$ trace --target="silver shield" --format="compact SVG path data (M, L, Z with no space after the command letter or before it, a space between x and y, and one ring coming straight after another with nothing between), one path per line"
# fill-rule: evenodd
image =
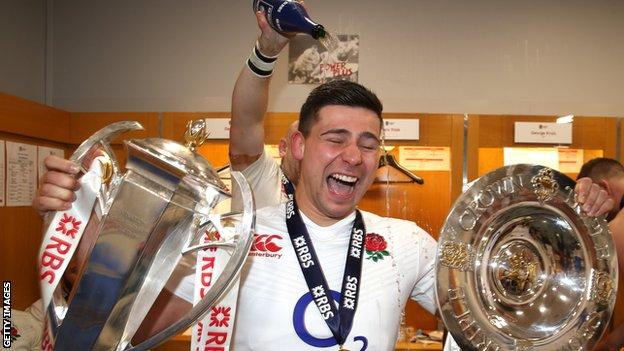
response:
M441 231L436 262L437 279L436 283L439 311L449 331L463 350L589 350L602 335L612 314L616 295L617 279L617 258L608 225L605 219L587 216L580 208L574 192L575 182L563 174L546 167L522 164L500 168L477 179L455 203Z

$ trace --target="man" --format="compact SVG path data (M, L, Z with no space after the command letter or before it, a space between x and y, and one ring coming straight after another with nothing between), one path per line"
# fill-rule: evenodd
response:
M624 205L624 166L616 160L608 158L595 158L585 163L580 170L578 178L588 177L606 191L615 204L619 204L610 211L607 217L615 245L618 257L619 275L623 274L624 270L624 211L620 211ZM602 341L595 349L596 351L601 350L618 350L624 346L624 323L619 323ZM617 295L622 296L621 292Z
M238 351L287 349L306 350L344 347L351 350L393 350L399 324L399 316L410 296L431 312L435 311L434 293L434 273L435 241L412 222L380 217L370 213L357 211L356 206L374 179L379 154L382 104L373 93L357 83L338 81L319 86L309 96L301 109L298 129L290 139L293 159L301 164L296 190L286 182L287 202L258 209L256 220L256 233L275 235L274 247L280 256L250 256L242 270L233 348ZM231 148L233 170L257 161L262 153L262 137L249 145L239 145ZM268 82L258 80L256 85L245 86L248 96L268 91ZM592 211L602 207L593 187L587 202ZM238 128L233 117L231 139L250 138ZM246 128L256 134L262 127L262 123L249 123ZM48 164L50 169L67 168L67 163ZM53 186L38 196L43 198L57 190ZM236 104L237 95L233 96L233 109L248 106ZM263 54L275 54L278 50L271 53L260 43ZM51 203L51 200L38 199L35 203ZM71 201L66 195L59 204ZM266 101L266 96L260 96L259 101Z

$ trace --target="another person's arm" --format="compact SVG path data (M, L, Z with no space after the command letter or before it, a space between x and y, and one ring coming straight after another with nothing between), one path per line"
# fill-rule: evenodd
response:
M618 258L618 266L619 274L623 274L624 270L624 211L620 211L609 223ZM617 351L624 347L624 323L616 326L607 336L603 338L601 343L597 345L594 351ZM624 296L621 292L618 296Z
M79 172L79 167L71 161L52 155L45 158L44 163L47 169L42 178L42 182L33 201L33 206L38 212L42 216L49 211L61 211L69 209L72 203L75 199L74 191L78 189L79 184L75 177Z

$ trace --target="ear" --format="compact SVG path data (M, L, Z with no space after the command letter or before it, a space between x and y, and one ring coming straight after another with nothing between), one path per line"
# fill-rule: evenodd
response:
M613 196L613 190L611 187L611 185L608 180L604 179L601 179L596 182L597 186L598 185L604 190L611 196Z
M279 155L282 159L286 154L287 150L287 143L285 139L283 137L279 142Z
M301 132L297 131L291 135L291 152L296 161L300 161L303 159L305 146L305 139Z

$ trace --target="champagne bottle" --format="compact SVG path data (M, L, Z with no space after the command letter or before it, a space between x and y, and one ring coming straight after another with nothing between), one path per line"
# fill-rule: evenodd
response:
M326 34L325 28L322 25L315 22L310 18L305 9L301 4L294 0L253 0L253 7L255 11L262 11L266 13L267 20L272 28L279 32L287 34L300 33L308 34L316 39L324 38Z

